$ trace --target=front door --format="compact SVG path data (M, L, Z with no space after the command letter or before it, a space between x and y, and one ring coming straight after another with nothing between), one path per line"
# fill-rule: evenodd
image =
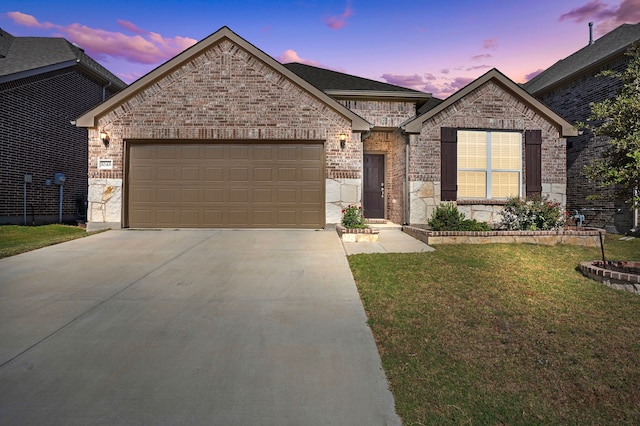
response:
M384 154L364 154L364 177L363 202L364 216L367 218L384 218L385 193L384 166Z

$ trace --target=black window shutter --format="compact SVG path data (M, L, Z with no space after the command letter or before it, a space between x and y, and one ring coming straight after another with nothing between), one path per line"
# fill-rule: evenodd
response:
M539 195L542 191L541 151L542 139L541 130L525 130L525 150L526 196Z
M453 128L441 127L441 201L455 201L457 197L457 129Z

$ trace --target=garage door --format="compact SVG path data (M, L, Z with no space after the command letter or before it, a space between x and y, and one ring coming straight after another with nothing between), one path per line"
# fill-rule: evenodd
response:
M188 144L167 142L163 143L132 143L128 147L127 206L128 227L149 228L179 227L184 228L318 228L324 226L324 149L322 143L222 144Z

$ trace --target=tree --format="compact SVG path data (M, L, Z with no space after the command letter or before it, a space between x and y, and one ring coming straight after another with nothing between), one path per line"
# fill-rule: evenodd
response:
M611 188L616 198L628 203L635 209L640 208L640 195L638 191L640 184L640 44L635 44L626 55L632 56L627 68L623 72L604 71L600 75L616 78L623 83L615 97L607 99L601 102L591 104L591 115L588 123L580 123L586 128L592 131L594 135L609 138L607 147L601 158L596 159L584 168L583 173L591 182L595 182L600 188Z

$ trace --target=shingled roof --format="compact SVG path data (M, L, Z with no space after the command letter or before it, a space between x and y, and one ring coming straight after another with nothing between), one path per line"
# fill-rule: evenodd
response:
M416 100L425 102L431 98L431 94L407 88L334 71L299 63L282 64L288 69L315 87L329 95L338 98L343 97L348 98L361 96L369 97L402 98Z
M106 82L110 82L118 90L125 88L127 84L91 58L80 48L61 38L39 37L16 37L1 29L0 30L0 83L11 81L77 65L81 66L85 71L94 75Z
M538 94L571 78L575 75L597 67L614 58L622 55L635 42L640 41L640 23L635 24L623 24L595 41L566 58L559 61L528 82L524 84L524 88L532 94Z

